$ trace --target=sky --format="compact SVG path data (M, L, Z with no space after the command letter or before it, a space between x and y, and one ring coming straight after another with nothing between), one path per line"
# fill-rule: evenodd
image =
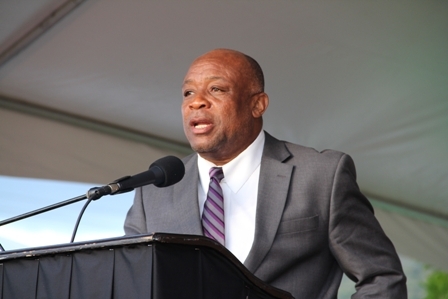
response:
M0 221L86 194L89 189L98 186L92 184L36 179L0 176ZM26 248L69 243L78 216L86 200L81 201L47 212L11 223L0 226L0 243L5 250L12 250ZM112 237L124 236L123 225L126 214L132 203L134 192L132 192L108 196L104 196L98 200L91 202L83 216L74 242L94 240Z

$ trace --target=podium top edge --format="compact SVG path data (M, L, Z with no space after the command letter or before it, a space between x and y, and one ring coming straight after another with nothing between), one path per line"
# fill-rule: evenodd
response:
M36 259L40 257L62 254L68 254L83 251L103 249L111 249L122 246L147 244L149 246L156 243L173 244L187 245L201 247L207 247L216 251L222 255L238 268L242 273L245 276L255 284L266 292L276 294L277 298L293 298L290 293L274 287L267 284L254 275L229 251L223 246L217 242L201 235L190 235L166 233L155 233L151 234L136 235L78 242L47 246L27 248L0 252L0 264L12 260L24 258Z
M109 248L127 245L148 243L149 244L156 243L179 244L210 247L215 249L227 255L227 249L215 241L206 237L199 235L189 235L165 233L153 233L151 234L147 234L117 237L94 240L83 241L71 243L66 243L55 245L25 248L0 252L0 262L6 260L27 257L31 258L46 255L51 255L60 253L105 248Z
M155 233L151 234L144 234L140 235L124 236L93 240L82 241L71 243L64 243L60 244L25 248L4 251L0 252L0 262L5 260L28 257L29 258L47 255L52 255L64 252L69 252L105 248L111 248L120 246L145 243L150 244L155 242L166 243L175 243L197 245L206 245L214 247L211 243L215 242L214 241L199 235L185 235L162 233Z

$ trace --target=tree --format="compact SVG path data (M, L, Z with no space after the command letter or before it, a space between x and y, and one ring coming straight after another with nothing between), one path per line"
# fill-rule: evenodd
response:
M425 288L427 293L425 299L448 299L448 273L440 271L434 271L429 275L424 283Z

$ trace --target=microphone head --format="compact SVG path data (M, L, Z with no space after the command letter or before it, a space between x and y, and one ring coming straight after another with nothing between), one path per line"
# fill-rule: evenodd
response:
M185 167L183 162L178 158L174 156L166 156L152 163L149 168L151 169L154 167L158 171L157 177L161 177L154 185L158 187L166 187L175 184L180 181L183 177L185 173Z

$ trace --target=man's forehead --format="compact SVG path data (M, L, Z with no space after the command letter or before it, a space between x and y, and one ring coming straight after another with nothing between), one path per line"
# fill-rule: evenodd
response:
M239 69L222 63L206 62L202 62L200 63L192 64L187 73L184 79L184 84L187 83L198 80L207 80L211 81L222 80L227 81L233 76L239 76L240 74Z
M247 62L242 55L239 55L238 52L232 52L217 50L205 54L197 58L191 65L184 79L183 85L188 84L198 80L202 80L217 81L215 80L231 81L236 79L240 80L244 77L242 72L245 68Z
M204 58L202 59L198 59L194 61L191 65L189 69L189 72L204 70L215 69L219 70L230 69L234 67L236 63L232 63L230 60L215 58Z

